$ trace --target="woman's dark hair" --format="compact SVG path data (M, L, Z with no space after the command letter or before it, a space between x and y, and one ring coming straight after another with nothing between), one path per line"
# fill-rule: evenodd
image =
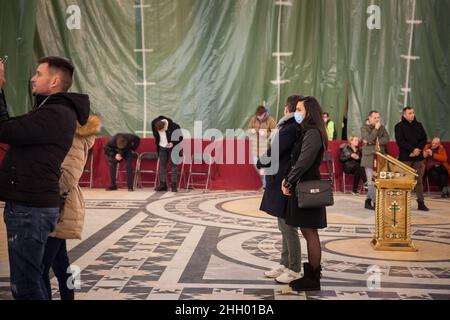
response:
M305 130L311 129L315 128L319 130L322 140L328 149L328 141L326 129L325 124L322 117L323 113L320 105L316 98L308 96L309 97L304 97L299 100L304 102L306 112L306 116L301 125Z
M298 95L293 95L289 96L286 103L286 107L287 107L289 112L292 113L293 113L296 111L296 107L298 103L303 97L304 96Z

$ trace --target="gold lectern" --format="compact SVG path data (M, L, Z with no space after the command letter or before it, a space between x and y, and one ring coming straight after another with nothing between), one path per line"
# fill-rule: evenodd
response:
M416 179L418 176L415 170L394 158L376 151L374 167L374 172L376 192L376 233L374 238L371 243L375 250L400 251L418 251L412 243L411 234L411 194L417 183Z

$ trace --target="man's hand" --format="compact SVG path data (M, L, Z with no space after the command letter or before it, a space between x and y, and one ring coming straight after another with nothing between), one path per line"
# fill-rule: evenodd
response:
M359 158L359 155L355 153L352 153L351 157L356 160L360 159Z
M121 155L120 154L116 154L115 159L118 161L122 161L123 159Z
M283 180L281 185L282 191L285 196L291 196L291 192L290 189L289 189L285 187L284 186L285 180Z
M381 126L381 122L376 122L375 125L375 129L379 130Z
M432 151L431 149L427 149L429 150L423 151L423 154L424 158L431 157L432 155Z
M171 149L172 147L173 149L174 144L173 143L169 143L167 146L167 148Z
M416 148L410 155L410 157L415 157L419 156L419 155L421 151L420 149Z
M1 90L6 82L4 75L4 65L1 61L0 64L0 90Z

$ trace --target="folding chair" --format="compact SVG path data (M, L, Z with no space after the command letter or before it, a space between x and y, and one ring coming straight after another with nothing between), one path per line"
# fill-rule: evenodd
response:
M94 158L92 149L90 149L88 153L88 157L83 171L83 175L86 174L90 175L89 176L89 180L85 181L79 181L79 184L80 186L86 184L91 188L93 187L93 162Z
M142 187L143 182L144 183L153 183L153 186L156 187L158 178L159 168L159 161L158 154L154 152L144 152L139 155L139 156L137 160L135 174L134 182L134 186L135 188ZM156 161L156 165L154 169L143 169L142 166L142 162L146 160L151 161L157 160ZM146 181L142 179L142 175L143 173L148 174L154 174L154 177L155 176L153 180L146 180Z
M334 187L334 191L337 192L336 180L335 175L335 169L334 160L332 154L329 152L325 152L323 156L322 162L321 165L325 164L325 165L327 168L327 172L322 172L321 170L320 174L321 176L325 176L331 179ZM329 164L331 161L331 168L329 168L328 162Z
M212 158L211 155L194 154L191 161L190 166L188 179L187 181L186 192L188 192L190 186L194 187L197 186L204 186L204 192L207 191L210 183L211 177ZM193 176L199 177L197 176L206 176L206 184L198 183L194 183ZM193 167L195 165L204 167L205 163L207 166L207 171L202 168L196 169L194 172ZM202 162L199 164L195 162Z
M428 196L431 196L431 191L430 187L429 178L427 173L425 173L424 176L427 189Z

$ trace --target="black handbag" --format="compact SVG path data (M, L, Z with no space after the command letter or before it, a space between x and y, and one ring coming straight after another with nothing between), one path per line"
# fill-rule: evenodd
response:
M298 208L320 208L334 205L333 191L332 182L331 180L311 180L309 181L298 182L296 189L298 204Z
M296 187L296 192L298 203L298 208L321 208L334 205L333 190L333 176L331 173L329 163L330 159L326 160L330 178L332 179L323 180L319 180L299 181ZM324 146L324 150L326 150L325 145Z

